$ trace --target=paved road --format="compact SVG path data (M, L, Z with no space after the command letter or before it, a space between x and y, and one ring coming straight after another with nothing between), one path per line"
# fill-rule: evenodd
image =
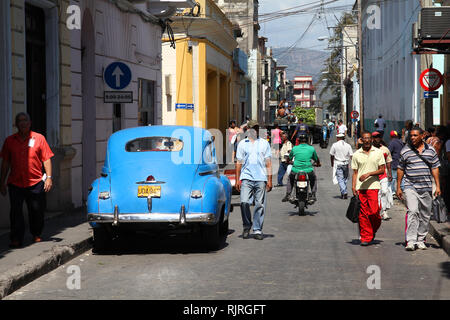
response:
M348 202L339 198L338 187L332 184L328 150L321 150L316 146L320 157L325 166L318 170L319 184L318 194L319 202L307 210L308 216L297 216L294 206L280 201L285 190L277 187L268 196L268 209L264 227L265 237L263 241L252 239L244 240L241 235L242 229L239 207L233 212L230 224L231 231L225 247L216 252L204 252L196 239L179 237L159 239L141 235L136 239L120 242L118 250L109 255L94 255L88 252L10 295L7 299L222 299L384 299L450 299L450 260L443 250L438 248L433 238L429 238L429 249L424 251L406 252L404 248L404 209L391 210L392 220L384 223L377 235L378 243L368 247L359 246L357 227L344 218ZM69 266L78 266L81 274L81 289L68 290L67 283ZM374 284L373 277L376 273L378 269L380 276L380 289L368 289L367 283ZM135 246L132 251L126 246Z

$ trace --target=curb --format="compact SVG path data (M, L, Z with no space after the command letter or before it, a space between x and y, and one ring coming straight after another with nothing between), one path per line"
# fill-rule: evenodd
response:
M92 247L92 236L69 245L57 245L25 263L19 265L13 270L6 273L0 276L0 300L9 295L15 291L64 264L79 255L88 250Z
M429 230L430 233L433 237L439 244L446 253L450 256L450 225L447 223L442 223L440 224L435 221L430 221Z

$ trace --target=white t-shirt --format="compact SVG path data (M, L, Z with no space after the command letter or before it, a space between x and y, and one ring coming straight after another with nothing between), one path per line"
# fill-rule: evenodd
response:
M350 159L353 155L353 151L351 146L343 140L341 140L333 144L330 150L330 155L334 156L335 160L334 162L338 165L345 165L349 163Z
M338 127L338 134L346 134L347 129L346 125L342 124L342 125Z

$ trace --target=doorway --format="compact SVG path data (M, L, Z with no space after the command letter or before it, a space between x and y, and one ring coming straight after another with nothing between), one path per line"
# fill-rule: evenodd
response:
M27 112L30 116L32 121L32 130L41 134L47 137L47 124L46 117L47 111L46 100L46 43L45 14L44 9L31 5L27 3L25 7L26 47L26 91L27 101L26 99Z

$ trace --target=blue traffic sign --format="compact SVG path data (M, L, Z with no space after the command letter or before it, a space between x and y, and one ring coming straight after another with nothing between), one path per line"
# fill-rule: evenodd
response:
M116 62L109 64L104 73L104 80L107 85L111 88L115 90L121 90L125 88L130 84L132 77L131 69L124 63L120 62Z
M438 98L439 96L439 91L425 91L424 94L424 98Z

